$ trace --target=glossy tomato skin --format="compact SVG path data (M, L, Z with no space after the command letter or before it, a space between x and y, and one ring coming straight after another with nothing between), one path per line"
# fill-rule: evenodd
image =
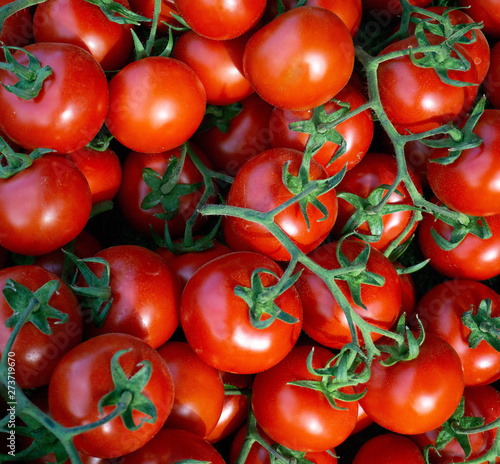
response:
M10 178L0 180L0 245L16 253L27 255L41 255L59 248L75 238L84 228L89 218L92 206L90 188L83 174L73 163L59 156L47 154L35 160L31 166Z
M293 175L297 175L302 161L303 154L297 150L282 148L276 148L265 151L248 161L239 171L230 189L227 200L228 205L253 209L262 212L269 212L294 196L284 184L282 178L283 167L288 163L288 172ZM310 223L309 228L297 202L291 205L275 216L275 221L291 239L304 253L308 253L318 246L327 236L334 224L337 216L337 198L334 188L318 197L328 211L328 218L324 219L324 215L313 205L308 204L307 209ZM225 221L226 235L232 235L249 249L266 255L278 261L286 261L290 259L290 254L284 247L265 227L239 218L227 217ZM324 179L327 177L326 171L312 159L310 166L310 180Z
M454 163L444 165L431 160L447 156L447 150L441 149L433 150L427 164L427 176L431 189L440 201L450 208L471 216L490 216L500 214L500 161L497 155L500 148L500 110L492 109L486 109L472 131L482 139L482 144L478 147L464 150Z
M434 241L430 231L433 229L446 239L451 240L452 227L430 215L425 215L420 223L418 236L420 247L424 256L429 259L431 266L441 274L448 277L478 280L485 280L500 274L500 215L491 216L486 219L492 234L490 238L483 240L469 233L457 247L449 251L442 250Z
M75 164L82 172L87 180L91 191L92 203L94 205L103 201L109 201L113 200L120 186L121 180L121 167L120 160L115 152L109 148L103 151L98 151L88 147L84 147L77 151L67 154L65 157Z
M487 286L479 282L471 280L455 279L437 285L429 290L418 303L416 313L426 332L432 332L449 342L453 347L462 361L465 385L470 386L489 384L500 378L500 353L483 339L475 349L469 348L468 342L471 330L463 324L461 319L463 314L471 310L476 314L481 300L490 299L492 303L491 309L493 318L500 314L500 295ZM419 324L415 323L415 327Z
M15 341L11 351L15 353L15 380L21 388L36 388L48 384L52 373L60 359L82 340L82 314L77 300L67 285L56 275L34 265L24 265L4 268L0 272L0 290L5 287L7 279L11 279L27 288L33 292L51 280L59 282L60 287L52 296L49 301L50 305L68 316L68 322L60 323L55 319L48 320L52 335L43 334L32 322L27 322L21 329ZM5 327L5 321L14 314L2 293L0 300L0 351L3 351L13 328Z
M136 431L128 430L119 416L104 425L75 436L74 443L78 450L95 457L108 458L118 457L137 450L150 440L163 426L172 407L174 395L172 378L165 362L157 352L143 341L130 335L113 333L91 338L78 345L64 356L58 364L52 376L49 386L49 408L53 419L66 427L82 425L98 420L101 416L98 407L99 400L114 389L110 366L111 359L115 353L121 350L129 350L117 359L128 379L142 368L140 363L145 360L151 361L152 373L142 393L152 401L157 411L157 418L154 423L146 422ZM133 417L136 424L146 415L134 409ZM103 414L109 414L116 406L104 406Z
M156 436L140 449L133 453L123 456L120 461L121 464L175 464L188 459L197 460L203 462L207 461L213 464L225 464L225 461L215 448L205 440L191 432L184 430L163 428Z
M49 42L70 43L78 46L89 52L101 65L103 69L107 71L118 70L128 62L133 45L131 30L133 26L129 24L120 24L110 21L98 7L83 0L51 0L38 5L33 18L35 42ZM119 2L128 9L129 5L127 0L122 0Z
M31 42L33 33L32 15L29 9L25 8L15 13L7 18L4 23L0 35L0 42L1 42L8 46L15 46L22 47L27 45ZM0 0L0 7L12 3L13 0ZM0 50L0 61L4 61L4 55L3 50Z
M110 102L109 112L106 117L106 125L114 137L129 149L140 152L149 153L161 152L175 148L188 140L198 127L203 118L206 104L206 92L199 78L191 68L178 60L165 57L148 57L129 64L120 70L109 82Z
M352 341L351 334L347 319L341 307L322 279L310 270L304 268L301 276L295 284L300 295L304 311L304 330L311 338L328 347L339 349L344 345ZM398 276L393 264L381 253L372 247L366 269L384 278L386 282L380 287L369 285L361 285L361 299L366 308L364 309L354 303L346 281L336 280L336 283L356 313L368 322L380 328L389 330L396 320L401 303L401 290ZM330 242L319 247L308 256L325 269L339 269L340 265L336 256L338 242ZM364 243L347 239L342 245L341 250L350 261L354 260L365 247ZM377 340L381 335L372 331L372 340Z
M353 193L363 198L367 198L376 188L383 184L392 185L396 179L398 172L397 161L393 156L383 153L368 152L364 157L354 168L347 173L337 187L335 191ZM381 237L370 244L377 249L383 251L395 240L400 236L411 220L413 215L413 211L402 211L382 215L383 229ZM339 238L342 236L342 229L357 209L346 200L339 198L338 218L333 229L334 235ZM412 206L413 202L405 185L401 182L396 189L403 195L394 192L389 198L388 204L399 204ZM370 235L370 230L366 221L355 230L365 235ZM418 191L423 192L417 177L410 171L411 178ZM416 229L417 223L402 240L407 240Z
M392 432L411 435L429 431L445 422L458 407L464 388L464 381L461 361L457 353L449 343L434 334L426 333L424 341L420 347L418 356L414 360L400 362L388 367L382 366L376 359L371 366L371 376L367 383L355 387L358 392L368 390L360 400L360 404L368 415L377 423Z
M84 49L73 44L51 43L37 43L24 47L38 59L42 67L50 66L53 72L44 82L38 96L30 100L23 100L2 87L0 91L0 105L2 109L0 116L0 127L11 139L27 150L33 150L40 147L52 149L60 153L67 153L80 149L93 139L103 125L108 109L109 95L106 77L99 63ZM10 71L0 70L0 81L4 84L15 84L18 79ZM29 63L27 55L17 50L13 55L19 63L25 66Z
M215 40L226 40L235 38L240 36L254 27L262 16L266 6L266 0L243 0L236 3L230 0L199 0L195 2L188 0L174 0L175 5L179 13L189 26L200 35Z
M199 35L191 30L181 35L177 41L173 50L173 57L185 63L193 69L199 77L205 88L207 97L207 103L215 105L226 105L238 102L254 92L250 83L243 74L243 53L249 35L245 35L229 40L213 40Z
M271 148L271 141L274 133L268 128L269 120L273 107L263 100L257 94L253 93L241 101L242 108L239 114L231 119L228 132L222 132L216 126L204 132L197 132L192 139L204 151L216 170L234 176L245 162L262 152Z
M368 150L373 139L374 127L370 109L359 114L338 125L335 129L344 137L346 144L346 151L336 160L330 164L332 158L340 146L331 142L326 142L314 155L313 159L323 166L331 177L341 171L345 164L348 171L361 160ZM273 147L284 147L304 151L311 135L289 129L289 125L295 121L308 120L312 118L313 110L299 111L289 111L278 108L274 108L271 114L269 125L273 135L272 140ZM331 114L341 108L335 100L350 104L351 111L366 103L366 99L358 89L352 84L348 83L331 101L325 103L324 107L327 114Z
M281 15L260 29L250 38L245 49L243 60L244 72L258 94L271 105L290 110L307 110L325 103L335 96L348 81L353 71L354 51L352 39L348 29L338 16L324 8L307 6L293 9ZM313 56L314 62L310 63Z
M356 423L358 406L356 401L351 402L337 401L338 405L345 409L333 409L322 392L287 383L299 380L320 380L321 378L308 372L306 361L312 347L307 345L297 345L286 358L275 366L256 375L252 389L252 406L257 422L265 433L274 441L294 450L303 451L320 452L328 450L342 443L352 431ZM324 347L314 347L313 368L323 368L333 357L333 353ZM346 387L344 393L353 393L352 387Z
M425 460L421 451L410 438L401 435L389 433L385 433L377 436L370 439L363 444L354 457L353 464L363 464L369 462L373 464L385 464L387 461L395 464L425 464Z
M475 22L483 22L483 31L488 38L495 39L500 38L500 2L497 0L479 0L475 1L467 0L459 0L459 5L463 7L467 7L467 12Z
M282 269L270 259L260 254L249 252L235 252L215 259L198 269L185 286L181 300L181 322L187 341L199 357L213 367L228 372L244 374L260 372L276 364L287 355L297 341L302 325L302 308L297 291L293 286L274 300L277 305L299 321L291 325L276 319L268 328L260 329L251 326L248 304L240 297L233 294L236 286L250 288L252 271L261 268L268 269L280 277L283 273ZM263 285L267 287L276 283L276 278L267 273L259 273Z
M222 412L225 394L223 381L218 370L207 364L198 357L186 342L168 341L157 350L168 365L174 384L174 403L171 411L164 426L167 428L187 430L205 439L215 427Z
M91 337L108 333L127 333L142 340L154 348L158 348L170 338L179 324L180 292L180 285L177 277L162 258L154 252L141 246L133 245L115 245L101 251L94 256L104 259L110 266L110 283L112 303L107 316L101 327L96 327L92 320L86 320L86 336ZM100 278L104 268L102 264L89 262L88 267Z

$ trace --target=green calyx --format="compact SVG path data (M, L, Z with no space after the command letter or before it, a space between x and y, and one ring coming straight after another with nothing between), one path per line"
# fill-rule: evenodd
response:
M203 122L197 130L197 132L205 132L215 127L222 133L228 133L230 128L231 120L241 112L243 106L240 101L232 104L223 106L209 105L206 106L205 115Z
M0 179L5 179L9 178L31 166L34 160L46 154L55 151L51 149L37 148L29 154L20 153L16 153L4 139L0 135Z
M468 341L469 348L475 349L483 340L485 341L496 350L500 352L500 317L492 317L492 301L489 299L485 299L480 302L476 315L473 307L462 315L462 323L471 330Z
M86 0L87 2L100 8L109 21L119 24L126 24L139 25L143 22L151 22L151 19L138 14L132 11L121 4L112 0Z

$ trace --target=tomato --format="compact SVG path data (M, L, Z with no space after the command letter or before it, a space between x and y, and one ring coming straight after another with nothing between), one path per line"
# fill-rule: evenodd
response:
M104 70L110 71L119 69L127 63L133 46L131 30L133 26L129 24L120 24L110 21L100 9L99 7L83 0L50 0L37 6L33 19L34 26L34 36L35 42L53 42L74 44L88 51L101 65ZM120 4L128 9L129 5L127 0L119 0Z
M120 417L116 417L105 424L74 437L73 441L77 449L92 456L104 458L118 457L136 450L141 447L157 434L165 422L173 404L174 395L172 378L165 362L157 352L144 342L130 335L113 333L91 338L76 346L61 359L55 369L49 385L49 407L52 417L63 426L69 427L87 424L101 418L98 406L100 399L115 389L111 373L111 358L120 351L127 350L118 359L118 364L128 379L144 368L143 360L151 363L152 373L141 393L154 404L157 416L154 422L143 421L141 427L134 431L127 429ZM131 413L136 426L143 419L149 419L148 415L135 409ZM103 406L104 416L114 410L115 406Z
M165 213L162 205L158 204L147 209L143 209L141 205L144 199L153 190L146 183L143 177L143 170L148 167L157 173L159 177L163 177L172 158L180 158L180 147L165 152L149 153L130 152L125 159L122 168L122 179L116 199L122 213L126 220L137 230L145 236L151 236L151 226L159 236L164 236L165 220L156 216ZM171 211L173 217L168 220L169 235L174 238L181 237L184 233L186 222L194 213L203 194L204 187L202 186L193 192L179 196L177 212ZM187 155L178 180L177 184L195 184L203 182L203 177ZM195 230L202 226L205 220L201 215L195 223ZM199 150L195 150L200 159L207 164L206 159ZM172 192L171 197L178 194Z
M33 27L31 14L29 8L25 8L7 18L4 23L0 33L0 42L8 46L15 46L22 47L28 45L31 41L33 33L32 29ZM14 0L0 0L0 8L12 2ZM0 61L4 61L4 55L3 50L0 50Z
M399 0L362 0L363 5L363 9L367 11L374 10L382 10L386 11L389 15L397 15L401 14L402 10L401 5ZM409 0L410 4L420 7L424 7L430 4L432 0Z
M11 139L24 148L31 150L41 147L52 149L60 153L67 153L78 150L90 142L102 127L108 108L109 95L106 77L99 63L87 52L82 48L72 44L52 43L37 43L24 47L39 60L41 67L50 66L53 72L44 82L38 96L30 100L23 100L4 88L0 87L0 105L2 109L0 116L0 127ZM19 80L10 71L0 70L0 83L14 85ZM23 51L16 51L13 55L16 60L25 67L28 63L28 57Z
M457 160L450 164L444 165L431 160L447 156L447 149L437 149L432 152L427 164L427 175L430 187L439 200L450 208L471 216L490 216L500 214L500 162L497 155L500 145L500 110L486 109L472 131L482 139L482 144L478 147L463 150Z
M268 327L260 329L252 326L249 313L250 308L246 301L235 293L235 287L251 288L252 273L259 269L266 269L279 277L283 275L282 269L270 259L260 254L248 252L237 252L222 256L211 261L197 270L185 286L181 300L181 324L188 342L198 356L208 364L224 371L243 374L255 373L266 369L283 359L296 342L302 328L302 308L297 291L293 286L273 300L274 304L295 318L298 322L288 323L276 319ZM262 272L257 274L265 288L276 284L277 279L268 272ZM263 308L257 303L253 310L259 311ZM260 318L264 321L270 317L267 313Z
M451 239L452 227L430 215L425 215L420 223L418 236L421 251L426 259L430 259L430 265L441 274L453 278L459 278L477 280L485 280L500 274L500 215L491 216L486 219L492 234L490 238L483 240L471 234L467 234L463 241L455 248L449 251L442 250L435 242L431 234L432 228L447 241Z
M374 130L373 119L369 109L359 114L338 125L336 129L346 141L346 151L339 158L329 165L332 158L341 146L328 141L315 153L313 158L326 169L327 173L332 176L341 171L344 166L349 170L361 160L368 150L372 141ZM269 123L273 136L271 140L273 147L283 147L292 148L303 152L311 135L291 130L289 126L292 122L311 119L313 115L313 110L299 111L289 111L274 107ZM353 84L348 83L331 101L325 103L324 107L327 114L333 113L341 108L335 100L348 103L352 111L367 102L365 98L356 88Z
M77 236L83 229L89 218L92 204L89 186L82 172L72 163L62 157L48 154L36 159L31 166L9 178L0 180L0 245L16 253L27 255L38 255L50 252L66 244Z
M162 429L156 436L140 449L133 453L123 456L120 460L120 464L176 464L185 460L198 460L202 462L209 462L212 464L225 464L224 460L215 448L205 440L198 436L188 431L175 429Z
M225 394L224 385L218 370L208 365L197 356L187 343L170 341L158 348L159 353L167 363L174 383L174 403L164 427L169 428L186 430L204 438L214 429L222 412Z
M398 172L397 160L389 154L369 152L352 170L348 171L336 188L336 192L344 192L354 194L367 199L371 193L382 184L391 185L395 182ZM374 248L384 251L395 240L401 235L413 217L413 211L401 211L382 215L383 231L379 239L370 243ZM339 202L338 218L333 229L334 235L340 239L344 227L356 211L355 206L340 197ZM412 206L413 202L405 185L401 182L397 187L397 191L389 197L387 204L406 205ZM372 235L368 223L364 222L355 229L360 233L366 235ZM422 191L418 178L410 170L410 176L418 191ZM404 236L403 241L407 240L415 230L418 224L415 224L411 230Z
M126 333L141 339L154 348L157 348L167 341L177 328L179 322L180 288L178 280L176 276L161 257L149 249L135 245L115 245L101 251L94 256L104 259L109 264L110 270L111 306L102 326L98 327L90 320L86 320L86 336L94 336L106 333ZM100 279L104 268L103 264L88 262L88 266Z
M389 462L396 464L423 464L426 462L420 450L412 440L404 436L391 433L385 433L377 436L370 439L363 444L354 457L353 464L361 464L369 462L373 464L382 464Z
M241 0L236 3L231 0L199 0L195 2L188 0L174 0L175 5L179 13L189 26L193 30L200 35L215 40L223 40L232 39L240 36L254 27L262 16L264 12L266 4L266 0Z
M254 93L240 102L242 107L241 112L229 121L229 128L228 132L222 132L217 126L205 131L196 133L193 138L196 144L204 151L216 170L224 172L234 176L245 162L262 152L271 148L272 132L268 126L271 113L273 107L260 98L257 94Z
M400 134L423 132L457 119L471 108L477 93L477 85L456 87L442 82L434 69L418 67L412 63L408 54L404 56L385 61L378 66L378 82L381 103L387 116ZM449 71L448 76L453 80L479 84L476 67L472 66L468 71ZM388 46L382 51L381 55L418 46L416 37L409 37ZM427 34L427 38L430 44L440 44L444 38ZM471 63L470 55L457 43L454 47ZM416 58L420 58L422 54L416 53Z
M361 405L358 404L358 413L356 425L351 433L351 435L356 434L361 431L365 429L370 425L373 424L373 420L368 416L361 406Z
M317 7L299 7L284 13L257 31L248 41L243 58L244 72L258 94L271 105L290 110L307 110L323 104L335 96L348 81L353 71L354 57L353 41L348 29L338 16L326 9Z
M173 50L173 58L183 61L193 69L199 77L205 88L207 97L207 103L215 105L227 105L237 102L253 93L253 88L243 73L243 54L248 37L244 35L231 40L213 40L199 35L193 31L188 31L179 37Z
M449 418L458 406L464 389L464 381L461 362L459 356L450 344L436 335L429 333L420 347L418 356L414 360L397 362L391 366L384 366L375 360L371 366L371 377L366 383L355 386L357 393L366 390L366 394L358 401L368 415L378 424L393 432L410 435L427 432L439 426ZM390 345L393 339L387 341ZM382 359L388 356L383 354Z
M309 269L304 269L300 277L295 284L300 295L304 311L304 331L313 339L325 346L339 349L344 345L352 341L351 334L346 316L337 301L321 278ZM381 287L365 284L360 284L361 300L366 309L354 304L347 282L336 279L336 283L356 313L370 324L386 330L390 329L397 317L401 303L401 289L398 275L392 263L382 253L371 247L366 270L381 276L385 279L384 283ZM308 256L325 269L337 269L341 267L336 255L339 242L330 242L319 247ZM342 245L341 250L351 263L367 245L361 242L350 240L345 240ZM382 336L377 333L371 332L372 340L376 340Z
M88 182L90 188L92 199L92 203L96 204L103 201L112 201L118 190L121 182L121 167L120 160L115 152L109 148L103 151L98 151L87 147L85 147L77 151L67 154L66 158L73 162L82 172L85 176Z
M288 163L288 172L293 175L298 175L303 153L292 149L277 148L268 150L249 160L238 172L231 186L227 199L227 205L246 208L268 213L294 196L283 182L283 167ZM276 215L274 221L304 253L308 253L318 246L329 234L337 217L337 200L335 189L331 189L317 198L328 210L328 217L324 220L324 215L310 203L306 207L310 224L308 226L297 201ZM264 226L234 217L226 217L225 222L225 236L232 235L249 249L266 255L278 261L290 260L290 254L285 248ZM309 180L325 179L327 175L325 170L312 159L310 166Z
M486 299L491 300L491 317L498 317L500 313L500 295L484 284L471 280L454 279L437 285L430 289L422 298L417 305L416 312L427 333L431 332L438 335L452 345L462 361L465 385L469 386L489 384L500 378L500 353L483 339L476 348L470 348L468 343L471 331L462 321L462 315L472 309L476 316L480 302Z
M194 71L185 64L172 58L162 57L148 57L129 64L120 70L109 82L110 105L106 120L106 125L114 137L126 147L138 152L153 153L172 149L187 141L195 131L203 119L206 103L206 93L202 83Z
M473 417L484 418L485 425L497 419L500 415L500 394L493 386L485 385L486 386L467 387L464 391L464 417ZM468 437L471 447L471 452L470 456L466 458L462 448L455 439L439 450L440 457L431 448L429 455L431 464L442 464L452 462L461 462L467 460L472 460L478 458L491 448L494 442L497 431L497 427L481 433L469 434ZM424 434L415 435L410 438L422 449L428 445L435 446L437 435L441 431L441 427ZM495 463L500 462L500 458L496 458Z
M496 109L500 109L500 44L497 42L491 49L490 62L490 66L487 74L483 83L483 87L486 94L488 98L489 103Z
M11 279L34 292L51 280L58 282L59 288L52 295L48 301L51 307L65 314L68 319L64 324L61 320L52 316L47 321L52 334L45 334L36 327L31 319L23 325L15 341L11 351L15 353L15 380L21 388L35 388L48 384L56 365L64 355L82 340L82 316L78 302L69 288L59 277L37 266L29 265L8 267L0 270L0 289L4 290L7 279ZM13 328L6 327L5 322L15 313L2 293L0 300L0 350L2 353Z
M284 446L299 451L309 451L320 452L328 450L342 443L352 431L356 423L358 405L356 401L351 402L337 401L337 405L344 409L336 409L331 406L322 392L296 385L288 385L290 381L307 380L322 380L319 376L309 373L305 362L312 348L306 344L295 347L286 358L275 366L256 375L252 389L252 406L258 424L271 439ZM333 352L321 347L315 347L312 364L315 369L325 367L333 356ZM349 394L354 392L351 386L341 390Z
M157 31L163 35L168 35L170 24L179 28L180 24L171 14L179 14L176 8L173 0L161 0L159 18L158 17ZM129 2L132 10L137 13L148 18L153 19L155 2L154 0L130 0ZM151 27L150 22L143 23L143 25Z
M467 12L475 22L483 22L483 31L487 37L495 39L500 38L500 32L499 28L500 24L500 2L497 0L477 0L473 1L469 0L459 0L459 5L463 7L467 7Z

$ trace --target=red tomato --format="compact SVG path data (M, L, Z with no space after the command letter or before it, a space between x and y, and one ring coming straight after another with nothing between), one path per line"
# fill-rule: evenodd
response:
M199 35L193 31L188 31L179 37L173 50L173 57L185 63L193 69L199 77L205 88L207 97L207 103L215 105L226 105L235 103L255 92L243 73L243 54L248 37L247 35L241 36L231 40L213 40Z
M472 131L482 139L482 144L478 147L463 150L457 160L450 164L444 165L431 160L449 155L446 149L436 149L430 155L427 166L427 175L430 187L439 200L450 208L471 216L490 216L500 214L500 161L497 154L500 149L500 110L486 109Z
M218 370L208 365L197 356L187 343L171 341L161 346L158 351L167 364L173 379L175 396L173 406L165 424L166 428L187 430L205 439L215 427L222 412L225 394L224 385Z
M132 150L147 153L154 153L172 149L187 141L195 131L203 119L206 103L206 93L202 83L194 71L185 64L172 58L162 57L148 57L129 64L120 70L109 82L110 105L106 120L106 124L112 135L121 143Z
M91 337L107 333L126 333L141 339L154 348L157 348L167 341L177 328L179 322L180 288L178 280L176 276L161 257L152 251L143 247L134 245L117 245L104 249L94 256L104 259L110 266L110 285L112 302L107 316L101 327L96 327L90 319L86 321L87 335ZM103 272L103 264L88 262L88 267L100 278Z
M491 216L486 219L492 233L490 238L483 240L471 234L467 234L463 241L455 248L449 251L442 250L435 242L431 234L431 228L447 240L451 239L452 227L439 220L435 220L432 215L425 215L419 226L419 244L425 258L430 259L430 265L441 274L453 278L459 278L477 280L485 280L500 274L500 215Z
M120 459L120 464L177 464L185 460L196 460L213 464L225 464L224 460L215 448L205 440L198 436L188 431L175 429L161 429L157 435L144 446L135 452L125 456Z
M78 426L94 422L102 417L99 411L98 404L102 397L110 393L115 389L111 373L111 358L120 351L127 350L118 359L118 364L128 379L145 367L143 361L151 362L152 374L141 393L154 404L157 416L155 422L143 421L141 427L134 431L127 429L121 417L117 417L103 425L73 437L73 442L78 450L92 456L104 458L118 457L136 450L145 445L163 426L172 407L174 396L172 379L166 363L156 351L144 342L130 335L113 333L92 338L78 345L66 354L59 362L51 378L49 386L49 408L53 419L66 427ZM132 415L135 424L149 417L144 413L134 409ZM116 406L103 406L104 415L111 413Z
M489 38L500 39L500 2L497 0L459 0L459 5L463 7L467 7L467 12L475 22L483 22L483 31Z
M332 176L341 171L345 164L348 170L355 166L365 155L372 141L374 130L373 119L369 109L359 114L338 125L336 129L344 137L346 144L346 151L335 161L329 165L330 161L340 146L331 142L327 142L315 153L313 158L326 169L327 173ZM311 119L313 115L313 110L299 111L289 111L274 107L269 123L270 129L273 135L271 139L273 147L284 147L304 151L311 135L291 130L289 126L292 122ZM353 110L366 103L366 99L358 89L352 84L348 83L332 100L326 103L324 107L327 114L333 113L341 108L334 100L338 100L348 103Z
M92 203L96 204L103 201L112 201L120 186L121 178L121 166L119 158L114 151L108 148L104 151L98 151L85 147L77 151L67 154L66 158L73 162L82 172L85 176L89 184L92 198Z
M82 48L71 44L53 43L37 43L24 47L39 60L41 67L50 66L53 72L44 82L38 96L30 100L23 100L0 86L0 127L11 139L24 148L31 150L41 147L52 149L60 153L67 153L78 150L90 142L102 127L108 108L109 93L105 74L97 61ZM3 84L14 84L19 80L11 72L1 69L0 80ZM25 67L28 63L28 57L23 51L16 51L13 55L16 60Z
M490 66L487 74L485 79L483 83L483 87L488 98L490 104L496 109L500 109L500 43L497 42L491 49L490 62Z
M250 38L245 49L243 60L244 72L258 94L271 105L290 110L307 110L325 103L335 96L348 81L353 71L354 53L352 38L346 25L333 13L327 9L316 7L299 7L284 13L260 29Z
M287 357L275 366L256 375L252 389L252 406L257 422L265 433L274 441L294 450L320 452L331 449L344 441L352 431L356 423L358 405L356 401L350 402L338 401L337 405L344 409L336 409L331 406L322 392L300 386L288 385L290 381L307 380L319 381L322 377L309 373L305 362L312 348L308 344L295 347ZM333 357L333 353L323 347L315 347L312 363L315 369L325 367ZM341 390L349 394L354 392L352 386Z
M75 238L83 229L89 218L92 206L89 186L83 174L74 164L60 156L45 155L33 161L31 166L9 178L0 180L0 245L16 253L27 255L38 255L47 253L63 246Z
M352 340L347 318L340 306L322 279L317 275L308 269L304 269L300 277L295 284L300 295L304 311L304 331L313 339L326 346L339 349L344 345ZM354 304L347 282L336 279L337 284L351 306L357 314L369 323L386 330L390 329L397 317L401 303L401 289L398 275L393 265L381 252L371 248L366 270L381 276L386 280L381 287L364 284L360 285L361 299L366 309ZM338 242L330 242L319 247L308 256L325 269L339 269L340 265L337 259L336 254ZM341 250L348 259L352 262L362 251L367 244L361 242L347 240L343 242ZM376 340L382 336L372 331L372 340Z
M179 13L189 26L198 34L214 40L223 40L232 39L240 36L255 26L263 14L266 6L266 0L241 0L237 2L230 0L199 0L195 2L188 0L174 0L175 5Z
M500 378L500 353L483 339L476 348L469 348L468 342L471 331L462 321L462 315L472 309L474 314L477 314L479 305L483 299L490 299L492 303L491 310L491 317L500 317L500 295L484 284L470 280L453 279L435 286L426 293L418 303L416 312L427 333L431 332L438 335L452 345L462 361L465 385L470 386L489 384Z
M336 188L336 192L343 192L352 193L366 199L377 188L382 184L392 185L396 179L398 172L397 160L389 154L370 152L351 170L347 173ZM409 223L413 215L413 211L401 211L382 215L383 231L379 240L370 243L375 248L383 251L396 239L400 236ZM333 229L334 235L339 238L342 236L342 229L356 211L355 206L343 199L339 199L338 218ZM387 204L414 205L405 185L401 182L394 193L390 196ZM370 229L367 222L363 222L356 230L360 233L366 235L371 235ZM418 191L422 191L418 178L410 170L410 176ZM404 237L403 241L408 239L416 229L416 223L411 231Z
M374 437L365 442L358 451L354 457L353 464L363 464L367 463L376 464L384 464L388 462L395 464L425 464L425 460L418 446L408 438L404 436L390 433L386 433Z
M48 301L51 307L67 315L68 320L64 323L52 316L47 321L52 333L46 334L41 332L30 319L22 327L15 341L11 351L15 353L15 380L21 388L35 388L48 384L51 376L58 362L67 352L80 343L82 336L82 316L78 302L69 288L59 277L37 266L27 265L3 268L0 272L0 289L4 290L7 279L11 279L34 292L51 280L59 282L59 288L52 295ZM14 313L3 294L0 298L0 352L2 352L13 329L6 327L5 323Z
M270 115L273 107L267 103L254 93L241 101L242 108L239 114L230 120L228 132L222 132L216 126L204 132L199 132L194 135L193 139L207 155L216 170L224 172L234 176L244 163L253 157L266 150L271 148L272 133L268 126Z
M4 23L0 33L0 42L8 46L15 46L22 47L28 45L31 41L33 33L32 29L33 27L31 14L29 8L25 8L8 17ZM0 8L14 1L12 0L0 0ZM3 50L0 50L0 61L4 61L4 55Z
M288 172L293 175L297 175L302 161L302 153L293 149L275 148L264 152L248 161L239 171L232 184L227 199L228 205L252 209L263 212L269 212L294 196L283 182L283 167L288 163ZM334 188L318 197L328 211L328 218L324 219L324 215L315 207L309 203L307 207L307 213L310 221L309 228L297 202L291 205L275 216L275 222L304 253L308 253L318 246L327 236L331 230L337 216L337 198ZM248 249L264 254L278 261L285 261L290 259L290 254L284 247L264 226L241 219L228 216L225 220L225 236L232 235ZM310 166L310 180L325 179L327 175L325 170L312 159Z
M249 314L249 306L244 299L234 294L235 287L251 288L251 276L254 271L261 268L269 270L279 277L283 275L282 269L270 259L260 254L247 252L238 252L222 256L211 261L196 271L186 285L181 298L181 324L188 342L198 356L210 365L224 371L243 374L259 372L273 366L286 356L296 342L302 328L302 309L297 291L293 286L273 300L276 305L298 320L294 323L286 323L278 319L274 320L269 327L260 329L252 326ZM258 272L264 288L276 284L276 278L267 272ZM267 319L271 316L262 313L262 321ZM257 304L254 309L258 311L264 309Z
M129 24L120 24L110 21L100 9L99 7L83 0L50 0L38 5L33 18L35 42L53 42L74 44L88 51L101 65L104 70L110 71L119 69L128 62L133 45L131 30L133 26ZM127 0L119 0L120 4L128 8L129 4Z
M368 415L378 424L391 431L402 434L410 434L425 433L442 424L450 417L459 404L464 388L462 366L459 356L450 344L436 335L428 333L420 348L418 356L414 360L397 362L391 366L383 366L375 360L371 366L371 376L367 383L356 386L357 393L367 389L366 393L360 400L360 404ZM387 341L390 345L393 339ZM382 359L388 356L383 354Z

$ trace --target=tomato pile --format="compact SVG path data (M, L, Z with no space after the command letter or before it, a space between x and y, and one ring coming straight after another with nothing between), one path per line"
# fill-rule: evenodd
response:
M0 462L116 464L225 464L500 463L500 261L500 0L196 0L0 0L0 405Z

